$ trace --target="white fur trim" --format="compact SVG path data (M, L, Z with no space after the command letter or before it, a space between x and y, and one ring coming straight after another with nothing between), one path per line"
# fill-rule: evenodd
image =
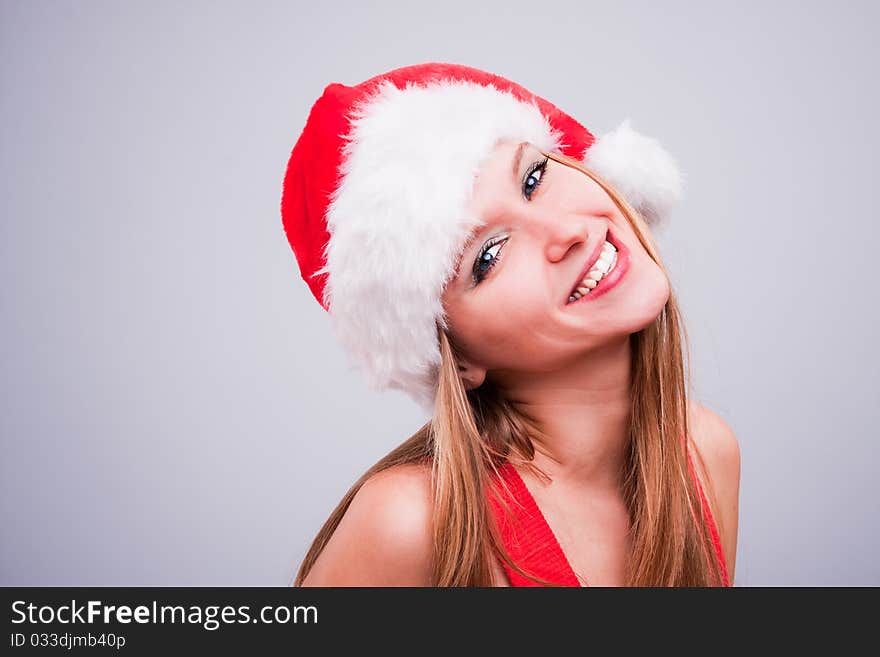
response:
M330 239L325 250L327 279L325 293L335 334L350 355L354 365L364 371L373 387L403 390L427 410L433 410L440 356L435 325L447 326L440 298L466 236L484 221L465 212L478 169L500 138L529 141L543 150L560 150L562 134L554 131L535 103L525 103L493 86L452 79L425 86L409 83L404 90L385 80L369 98L354 108L340 168L341 181L331 198L326 217Z
M683 178L674 159L663 148L657 140L642 135L631 128L630 119L625 119L617 129L598 138L585 154L584 164L603 178L625 197L627 201L640 211L649 224L655 225L665 222L672 208L681 199Z

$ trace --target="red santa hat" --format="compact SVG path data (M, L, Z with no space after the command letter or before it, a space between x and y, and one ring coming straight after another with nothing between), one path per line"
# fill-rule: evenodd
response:
M311 108L307 122L290 155L283 184L281 204L282 223L304 279L317 301L329 312L334 331L355 366L365 373L373 389L401 389L427 410L433 410L440 356L436 327L448 328L440 298L469 233L484 222L466 210L478 169L500 139L527 141L542 150L559 152L580 161L616 189L651 224L662 222L681 194L681 176L674 161L655 140L633 131L627 119L613 132L597 138L574 118L521 86L497 75L462 65L432 62L399 68L354 85L329 84Z

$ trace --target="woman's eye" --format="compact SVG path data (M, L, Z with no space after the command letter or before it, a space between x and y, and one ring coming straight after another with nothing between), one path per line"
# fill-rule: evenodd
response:
M501 248L505 240L501 240L484 248L474 263L473 274L474 285L479 284L490 270L495 266L500 259L498 252Z
M544 160L534 165L526 175L523 185L523 192L526 199L531 200L531 196L540 185L546 173L546 168L550 157L546 157Z

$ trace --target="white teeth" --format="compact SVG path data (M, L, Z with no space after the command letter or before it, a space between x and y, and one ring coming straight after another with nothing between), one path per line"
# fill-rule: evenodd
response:
M568 299L569 304L581 298L598 285L599 281L613 269L617 261L617 249L610 243L606 241L603 245L601 255L584 279Z
M611 272L615 265L617 261L617 253L615 252L612 256L605 271L605 275L606 275Z

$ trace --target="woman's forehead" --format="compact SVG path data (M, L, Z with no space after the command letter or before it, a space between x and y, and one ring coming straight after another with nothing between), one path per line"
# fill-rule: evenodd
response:
M503 218L508 211L511 203L516 202L520 185L521 172L533 153L538 151L535 146L528 142L509 139L498 142L489 156L484 160L476 177L469 204L470 214L477 220L462 241L462 250L468 250L479 236L495 223Z
M531 142L512 139L504 139L497 142L482 164L478 174L478 178L483 177L495 176L507 179L516 177L523 161L523 155L537 149Z
M481 165L476 175L470 201L472 212L483 219L491 219L493 214L503 211L505 203L510 202L512 192L514 200L520 185L521 172L537 149L528 142L508 140L497 144Z

